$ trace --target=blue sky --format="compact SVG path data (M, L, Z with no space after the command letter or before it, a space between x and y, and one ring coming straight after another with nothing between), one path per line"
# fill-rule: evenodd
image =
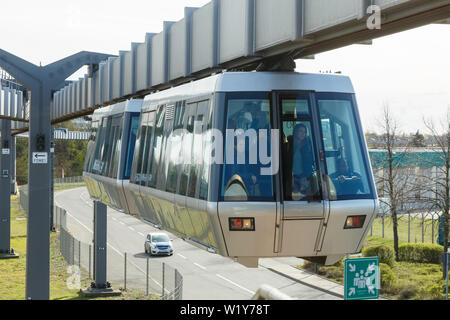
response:
M406 132L425 131L423 117L441 119L445 117L450 104L450 25L431 25L374 40L372 46L354 45L317 55L315 60L297 60L297 70L302 72L339 71L350 76L355 87L364 129L374 131L378 130L377 119L381 118L384 103L390 105L402 131ZM23 0L19 6L11 1L2 2L2 31L0 35L0 48L4 49L34 63L44 65L83 50L114 54L118 54L119 50L129 50L132 42L144 42L146 32L161 32L163 21L177 21L183 18L185 6L200 7L210 0L131 0L125 1L111 0L79 1L41 0ZM83 70L75 75L75 79L84 74Z

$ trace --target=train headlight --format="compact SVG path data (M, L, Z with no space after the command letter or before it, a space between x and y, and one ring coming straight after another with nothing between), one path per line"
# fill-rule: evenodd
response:
M344 229L351 229L362 228L364 224L366 216L364 215L360 215L362 216L349 216L346 218L346 222L344 226Z
M230 231L255 231L255 222L254 218L229 218L229 225Z

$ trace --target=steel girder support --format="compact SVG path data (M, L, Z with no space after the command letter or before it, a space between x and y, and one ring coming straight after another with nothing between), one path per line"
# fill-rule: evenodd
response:
M31 91L31 100L29 128L29 172L28 176L29 194L28 200L27 249L26 292L26 299L49 300L49 285L50 233L49 226L50 222L51 194L51 161L49 161L51 136L50 113L50 108L53 92L61 86L65 79L84 65L97 64L111 56L109 55L87 52L80 52L44 67L39 67L5 51L0 49L0 67L4 69L18 81Z
M106 205L99 201L94 201L94 233L93 237L94 245L94 274L95 288L99 289L103 289L107 288L108 283L107 282L107 209Z
M10 200L11 194L10 189L11 187L10 182L11 140L11 124L9 120L3 120L2 118L1 135L0 172L0 254L9 254L10 252L11 214Z

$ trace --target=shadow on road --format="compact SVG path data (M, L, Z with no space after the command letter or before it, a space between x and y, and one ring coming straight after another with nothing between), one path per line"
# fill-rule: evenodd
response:
M142 253L138 253L133 255L134 258L142 259L146 259L148 258L153 259L157 259L170 257L172 256L162 255L156 256L152 256L143 252Z

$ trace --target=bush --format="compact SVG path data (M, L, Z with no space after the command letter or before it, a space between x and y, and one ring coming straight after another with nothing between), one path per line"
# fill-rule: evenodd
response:
M397 280L397 278L395 274L389 265L384 263L380 263L379 268L380 266L380 284L383 289L387 289L392 288L395 284Z
M441 261L443 253L443 247L439 245L435 244L401 244L399 247L399 260L401 261L421 263L426 263L441 264Z
M325 267L320 267L318 271L318 274L330 279L332 279L338 282L342 282L344 277L344 272L342 268L335 266L329 266Z
M386 264L390 267L394 267L395 262L394 255L395 255L394 250L390 247L383 245L377 245L379 246L374 246L366 248L362 252L364 257L372 257L376 256L379 257L380 263L382 263Z
M421 300L444 300L446 297L445 293L446 291L446 281L442 279L432 285L426 286L422 286L419 290L418 294L418 298Z

